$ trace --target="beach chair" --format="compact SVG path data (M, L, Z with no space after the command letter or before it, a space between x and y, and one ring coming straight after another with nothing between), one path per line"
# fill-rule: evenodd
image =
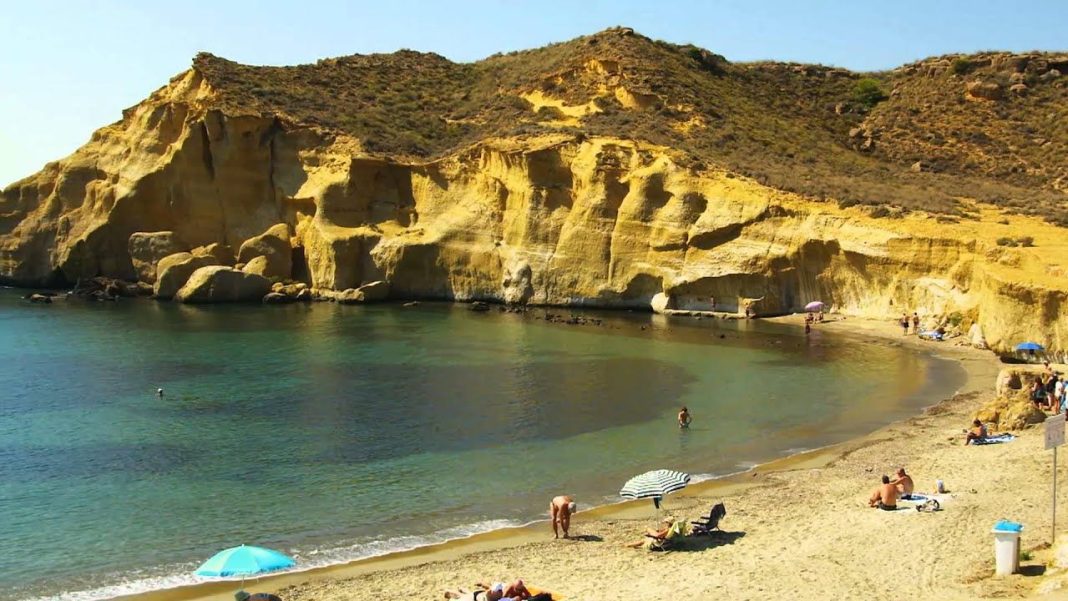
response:
M714 530L718 528L720 520L727 514L724 503L718 503L712 507L708 516L692 522L692 535L709 535Z
M651 551L667 551L671 549L686 536L686 524L685 520L676 520L668 530L663 537L658 537L647 534L645 535L649 540L647 541L646 548Z

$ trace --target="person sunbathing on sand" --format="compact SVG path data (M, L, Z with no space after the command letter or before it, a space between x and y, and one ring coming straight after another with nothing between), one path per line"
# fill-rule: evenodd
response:
M898 490L896 486L891 484L888 476L883 475L881 479L881 485L875 489L869 500L869 506L888 511L896 510L896 503L898 496Z
M891 481L891 482L902 496L907 496L912 494L914 490L914 482L910 475L907 475L904 468L899 468L896 473L896 478Z
M531 593L525 586L522 579L517 579L506 586L502 583L498 583L491 586L480 582L475 585L490 591L495 591L500 590L503 596L502 599L524 600L531 598Z
M643 539L634 543L625 544L626 547L635 548L646 546L653 540L662 540L666 538L674 525L674 518L670 517L666 517L663 521L663 527L657 530L651 529L647 529L643 535Z
M503 597L503 587L499 590L476 590L469 592L463 591L463 588L456 591L445 591L444 598L448 599L464 601L500 601Z
M980 420L976 419L973 422L973 427L969 430L965 430L966 436L965 445L971 444L972 442L985 440L988 436L988 432L986 427Z

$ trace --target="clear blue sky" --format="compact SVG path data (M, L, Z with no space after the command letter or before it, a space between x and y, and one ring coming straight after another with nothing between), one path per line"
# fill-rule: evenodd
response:
M623 24L651 37L702 46L736 61L769 59L837 65L856 70L887 69L925 56L985 49L1030 50L1063 50L1068 43L1068 0L835 2L814 0L752 1L509 0L461 1L434 0L322 1L181 0L176 2L103 0L63 1L5 0L0 8L0 187L37 170L46 162L63 157L86 141L95 128L120 119L122 109L134 104L188 66L194 54L202 50L251 64L297 64L337 55L392 51L402 48L436 52L456 61L472 61L496 52L535 47Z

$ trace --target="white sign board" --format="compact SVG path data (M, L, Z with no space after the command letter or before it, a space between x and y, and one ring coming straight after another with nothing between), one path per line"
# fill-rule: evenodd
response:
M1066 419L1064 413L1060 413L1050 417L1045 420L1045 449L1049 450L1065 444Z

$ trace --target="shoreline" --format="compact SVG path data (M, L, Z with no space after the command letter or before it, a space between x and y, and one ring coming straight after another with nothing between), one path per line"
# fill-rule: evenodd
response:
M773 459L737 473L698 482L671 496L664 504L668 511L683 509L710 497L737 497L765 486L768 478L800 471L826 469L842 458L877 441L879 434L913 420L960 398L993 389L994 376L1001 367L994 353L945 343L924 343L914 337L901 337L893 323L852 318L822 323L819 327L831 327L843 323L861 327L839 333L850 337L863 336L904 343L937 358L961 361L965 377L963 385L956 394L944 399L933 399L916 415L898 420L870 432L833 444ZM465 537L341 563L263 577L247 582L246 590L279 593L286 599L322 598L297 592L308 588L339 587L359 588L357 582L390 573L416 571L476 557L521 553L530 546L553 545L550 537L547 543L548 522L543 519L524 526L497 529ZM229 601L236 589L233 581L188 585L115 597L132 601ZM641 501L625 501L589 508L576 515L573 529L581 532L587 528L624 521L649 525L649 503ZM797 316L783 316L764 320L792 325ZM464 580L457 580L456 585L471 584ZM564 542L572 545L581 539ZM355 595L353 599L372 598ZM560 590L569 596L571 591Z

